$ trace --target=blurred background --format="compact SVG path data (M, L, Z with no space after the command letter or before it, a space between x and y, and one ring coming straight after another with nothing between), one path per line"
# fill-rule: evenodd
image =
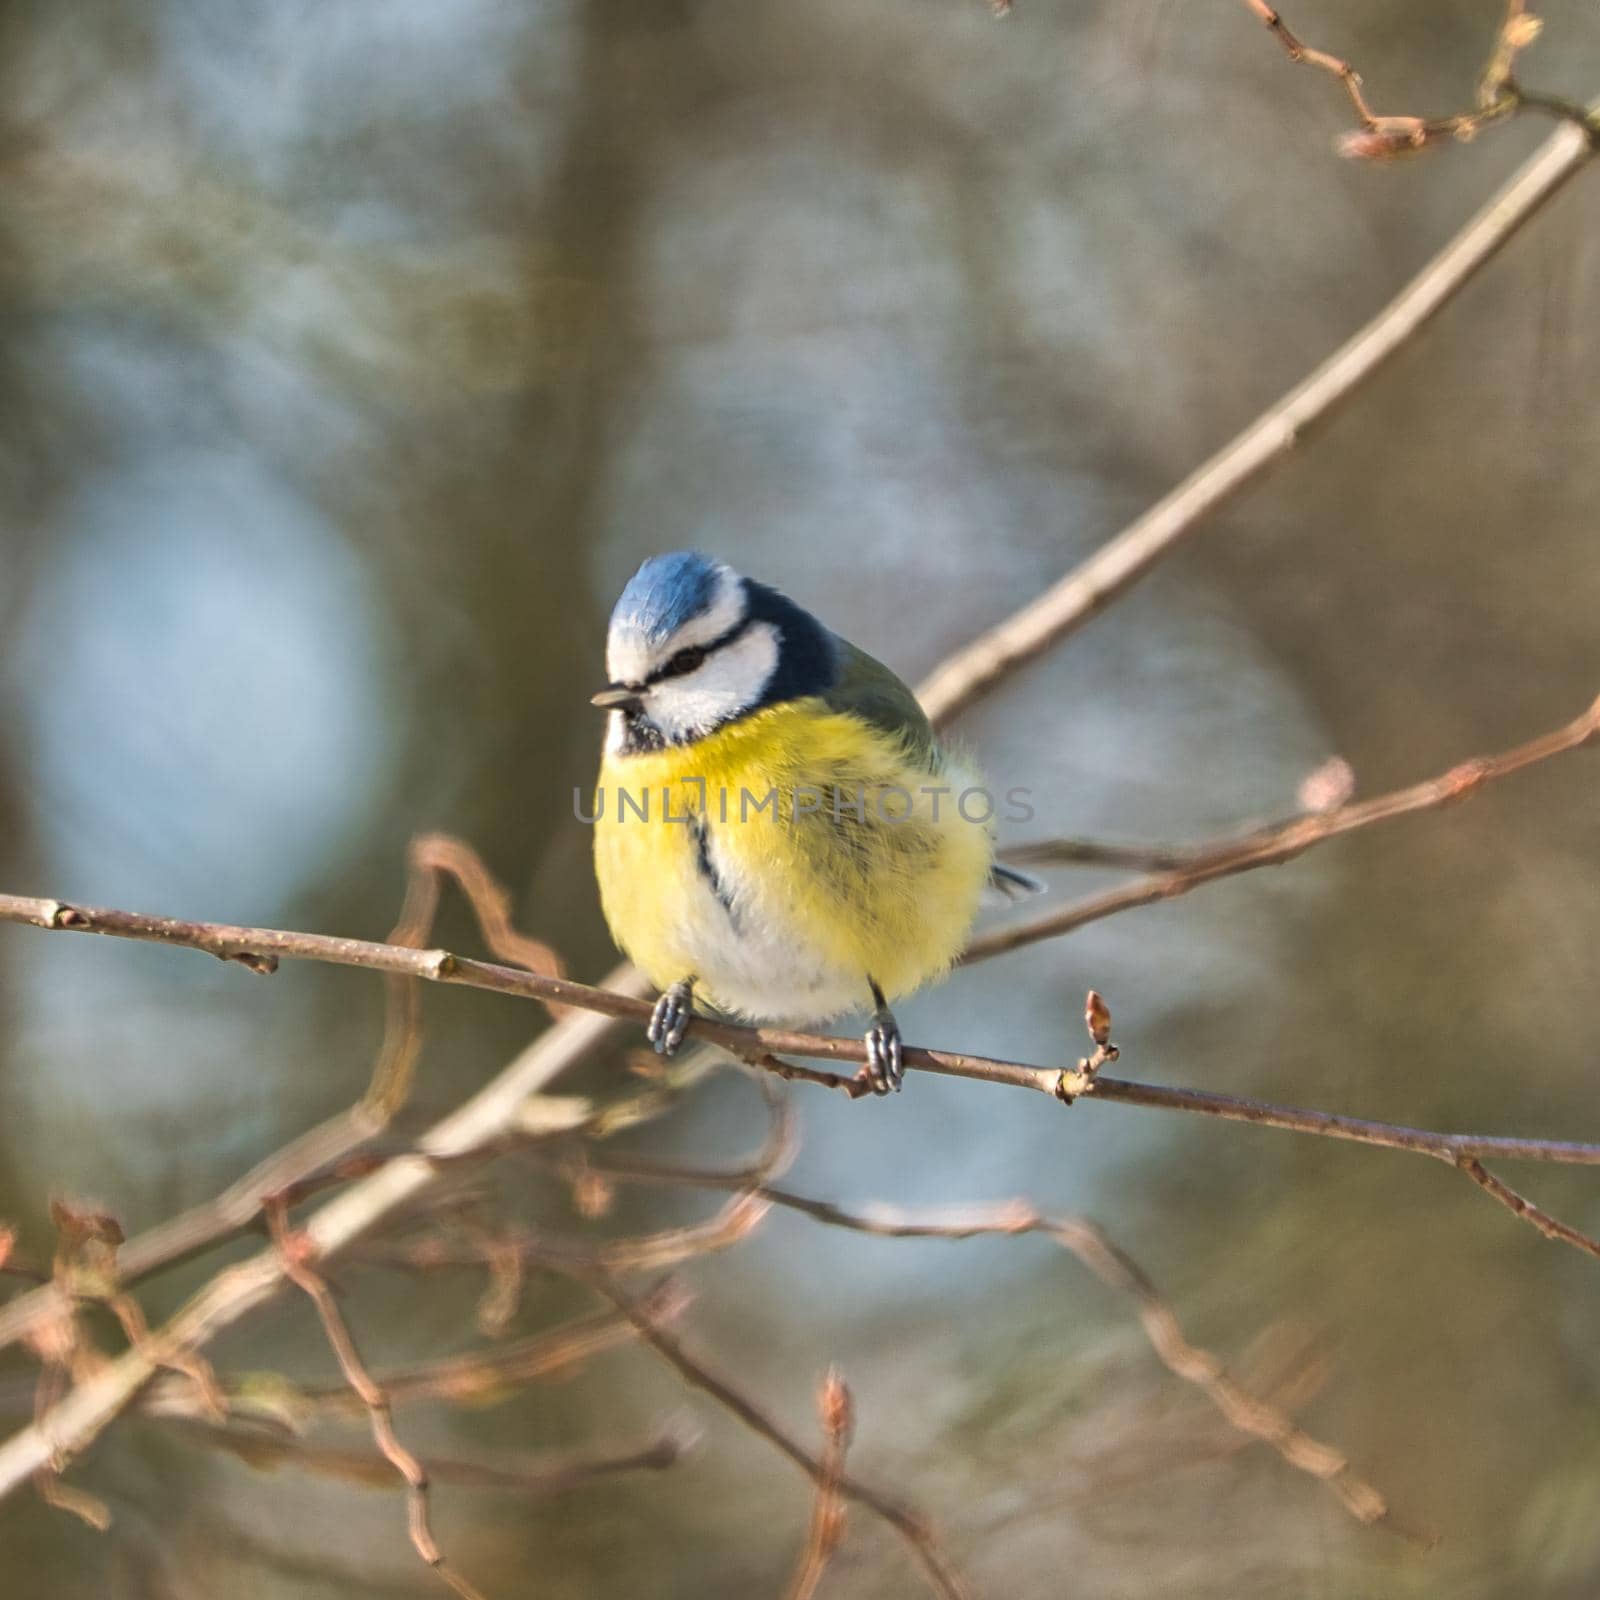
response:
M1381 305L1548 132L1533 120L1388 168L1334 156L1350 114L1334 81L1296 68L1235 0L1026 1L1001 25L974 0L476 0L226 1L13 0L0 20L0 888L157 912L381 937L399 909L406 840L424 828L460 833L513 889L518 919L591 979L612 962L572 796L593 778L604 617L642 555L693 543L783 587L910 679L1039 591L1226 439ZM1154 1361L1125 1305L1043 1240L889 1243L778 1215L742 1250L695 1268L691 1335L808 1434L818 1374L838 1360L858 1399L857 1468L918 1500L985 1596L1580 1597L1600 1586L1600 1271L1520 1225L1439 1164L1269 1132L918 1077L890 1104L803 1093L797 1187L842 1200L949 1204L1022 1195L1096 1217L1157 1278L1192 1334L1254 1371L1312 1372L1302 1416L1442 1542L1429 1554L1352 1523L1318 1485L1237 1439ZM1594 390L1600 349L1600 189L1581 177L1325 432L1115 608L961 721L997 786L1034 790L1028 836L1183 840L1290 812L1304 776L1338 753L1368 795L1565 721L1600 689ZM1082 991L1108 995L1127 1073L1444 1128L1594 1138L1600 884L1593 756L1577 755L1429 815L966 972L900 1010L908 1038L1042 1063L1080 1055ZM46 1256L52 1193L92 1197L135 1232L206 1196L361 1090L381 1026L381 989L367 973L287 966L271 983L191 954L0 928L0 1211ZM545 1502L441 1488L436 1521L453 1560L495 1597L776 1595L802 1541L810 1493L794 1469L629 1348L488 1410L401 1417L419 1446L534 1450L627 1435L687 1406L707 1430L689 1461ZM118 1519L105 1538L23 1496L0 1508L0 1559L31 1595L163 1597L431 1595L393 1493L256 1471L130 1421L77 1470ZM1501 0L1300 0L1290 25L1356 62L1380 111L1440 113L1469 105ZM482 1084L541 1024L529 1005L431 990L413 1127ZM475 1283L349 1277L349 1313L377 1365L468 1344ZM216 1347L221 1366L327 1377L333 1368L305 1304L283 1297ZM637 1144L732 1161L760 1128L751 1088L720 1078ZM1600 31L1591 4L1550 0L1524 79L1581 98L1600 92ZM901 1548L860 1512L826 1592L874 1598L921 1592ZM1505 1173L1577 1227L1600 1228L1600 1192L1581 1169ZM628 1194L617 1221L655 1227L708 1212L710 1199ZM516 1329L541 1327L576 1301L536 1282ZM204 1278L200 1263L148 1287L157 1316ZM578 1227L568 1199L527 1180L526 1205ZM13 1352L6 1430L26 1419ZM1104 880L1057 873L1058 900ZM476 949L456 910L441 938Z

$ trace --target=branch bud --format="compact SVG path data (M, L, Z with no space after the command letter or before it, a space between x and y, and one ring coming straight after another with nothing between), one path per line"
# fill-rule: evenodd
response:
M606 1175L587 1169L577 1175L573 1182L572 1189L574 1206L579 1215L589 1221L608 1215L614 1205L616 1191L614 1183Z
M1427 142L1426 132L1419 123L1413 126L1409 122L1394 126L1377 126L1352 130L1341 136L1336 146L1338 153L1346 159L1374 162L1388 162L1419 152Z
M1353 769L1344 757L1336 755L1331 757L1304 778L1299 786L1298 798L1301 809L1306 813L1321 814L1335 810L1348 802L1355 791L1356 781Z
M818 1392L818 1408L825 1433L832 1439L846 1441L852 1432L854 1424L854 1407L852 1394L837 1368L830 1367L825 1375Z
M1112 1022L1110 1008L1102 996L1095 990L1089 990L1086 998L1084 1018L1086 1028L1093 1043L1098 1047L1104 1047L1109 1041Z

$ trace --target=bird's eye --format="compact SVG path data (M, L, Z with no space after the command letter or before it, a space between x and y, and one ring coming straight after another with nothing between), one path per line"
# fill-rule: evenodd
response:
M681 676L693 671L704 661L708 652L701 646L689 646L675 653L659 671L658 676L666 678Z

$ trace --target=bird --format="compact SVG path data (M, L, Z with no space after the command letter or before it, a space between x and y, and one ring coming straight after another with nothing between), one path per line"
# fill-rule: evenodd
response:
M1011 893L1034 890L1035 881L994 861L993 804L971 764L942 745L912 692L892 671L777 590L695 550L647 558L622 590L610 618L605 649L607 684L591 701L609 714L592 814L595 867L603 912L617 944L660 991L646 1033L659 1054L675 1054L699 1009L758 1023L818 1023L870 1010L864 1082L877 1095L902 1087L905 1047L890 1002L947 973L963 947L987 883Z

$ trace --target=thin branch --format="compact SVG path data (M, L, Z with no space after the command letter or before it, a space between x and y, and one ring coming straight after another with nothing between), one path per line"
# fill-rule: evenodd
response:
M1064 1072L1060 1093L1074 1097L1075 1103L1097 1100L1170 1110L1429 1156L1452 1165L1464 1158L1537 1161L1560 1165L1600 1166L1600 1144L1447 1133L1205 1091L1145 1083L1100 1075L1087 1082Z
M376 1243L356 1249L355 1257L364 1263L428 1271L483 1265L498 1249L514 1255L523 1265L546 1264L558 1256L571 1265L615 1272L658 1271L693 1259L730 1250L750 1237L771 1209L759 1198L741 1194L704 1222L621 1239L589 1247L531 1230L508 1230L489 1237L452 1240L431 1235L409 1243Z
M217 1196L121 1245L116 1256L115 1284L124 1287L238 1233L259 1220L264 1195L292 1195L319 1173L333 1171L384 1129L407 1097L421 1042L420 1002L415 984L393 977L386 982L384 1034L361 1101L276 1151ZM0 1350L50 1317L70 1310L71 1298L64 1285L53 1283L0 1308ZM422 870L414 862L403 908L389 939L394 946L413 947L421 943L431 922L435 904L426 897L432 879L418 880ZM278 957L265 951L239 951L228 957L258 975L269 976L277 971Z
M260 1218L263 1194L290 1191L315 1174L332 1168L367 1141L373 1128L370 1119L359 1108L331 1118L265 1159L222 1193L134 1237L117 1252L117 1282L127 1286L244 1231ZM51 1281L0 1306L0 1348L7 1347L50 1318L69 1311L72 1297L65 1287Z
M712 1216L699 1222L588 1245L552 1238L547 1232L528 1230L473 1230L470 1236L453 1239L433 1232L416 1241L369 1245L359 1251L360 1260L427 1270L491 1263L506 1256L522 1265L549 1264L554 1257L588 1271L615 1274L654 1271L736 1247L753 1233L771 1208L755 1191L789 1168L798 1145L789 1098L770 1077L758 1073L756 1077L770 1119L761 1147L739 1169L745 1176L740 1190ZM597 1169L568 1161L565 1171L570 1180L598 1176Z
M614 1312L576 1318L541 1333L500 1345L384 1370L378 1379L392 1406L428 1402L483 1405L545 1377L568 1375L595 1355L632 1343L636 1335L633 1326ZM295 1384L289 1404L341 1411L361 1403L347 1385ZM687 1308L687 1298L670 1285L651 1302L651 1316L668 1323Z
M823 1461L773 1419L750 1395L714 1369L707 1361L691 1353L676 1334L652 1322L639 1303L610 1276L601 1272L577 1274L633 1322L641 1337L687 1384L704 1392L756 1434L765 1439L810 1476L815 1484L829 1478L837 1492L867 1508L894 1529L911 1549L935 1593L947 1600L971 1600L968 1589L942 1550L933 1528L922 1514L894 1496L866 1484L843 1471L832 1477Z
M1372 377L1431 320L1540 208L1597 154L1587 129L1572 124L1558 127L1520 171L1383 310L1318 368L1159 502L1042 595L953 654L924 681L918 692L926 711L941 725L1095 616L1196 530L1213 513L1304 440L1310 430Z
M1546 1213L1484 1170L1476 1157L1486 1154L1486 1142L1466 1136L1443 1135L1229 1097L1162 1088L1108 1077L1102 1069L1120 1058L1120 1049L1111 1039L1112 1014L1103 997L1091 989L1086 998L1084 1023L1094 1048L1090 1056L1079 1061L1074 1072L1061 1074L1054 1093L1066 1102L1087 1096L1188 1110L1302 1132L1430 1154L1461 1169L1495 1199L1550 1238L1565 1242L1594 1255L1600 1248L1585 1235ZM770 1192L762 1170L747 1165L737 1170L743 1199ZM1494 1153L1510 1158L1533 1154L1525 1141L1496 1139ZM729 1173L714 1174L715 1187L727 1186ZM696 1181L685 1169L678 1169L684 1181ZM1538 1147L1548 1155L1552 1147L1541 1143Z
M1493 1198L1552 1240L1566 1243L1595 1258L1600 1260L1600 1242L1553 1217L1486 1170L1478 1160L1466 1156L1458 1162L1459 1169Z
M499 1138L517 1125L529 1102L560 1074L588 1056L613 1025L602 1015L578 1012L551 1026L495 1079L427 1132L415 1152L400 1156L323 1204L299 1231L321 1259L326 1259L426 1193L452 1161ZM0 1444L0 1499L38 1471L81 1452L143 1389L156 1371L146 1352L132 1348L85 1377L34 1423ZM271 1248L220 1272L178 1311L160 1332L167 1348L198 1350L275 1294L286 1279L281 1253ZM41 1315L34 1292L21 1298L29 1308L20 1320L32 1328L51 1326L50 1301ZM623 966L608 980L621 987L642 983L635 973Z
M685 1439L668 1431L626 1450L519 1457L464 1457L430 1456L420 1463L428 1481L474 1488L510 1490L524 1496L543 1497L569 1491L599 1479L629 1472L670 1468L683 1458ZM318 1475L380 1488L399 1485L393 1462L380 1451L337 1446L227 1425L208 1424L187 1416L180 1421L185 1436L197 1443L226 1452L257 1468L290 1466Z
M1312 847L1356 830L1404 816L1455 804L1478 792L1485 785L1562 754L1582 749L1600 739L1600 703L1599 699L1573 721L1497 755L1467 760L1438 776L1374 798L1307 815L1211 845L1196 846L1182 863L1074 902L1038 917L997 928L972 940L962 958L965 963L981 961L1045 939L1052 938L1123 911L1175 898L1219 879L1288 861Z
M1449 139L1468 141L1491 122L1511 117L1521 107L1511 79L1515 57L1537 33L1517 25L1525 19L1525 0L1508 0L1507 16L1497 32L1494 50L1481 79L1477 106L1472 111L1432 118L1409 115L1381 115L1374 112L1365 97L1361 76L1345 59L1302 43L1267 0L1242 0L1248 9L1275 35L1290 61L1328 73L1340 82L1353 107L1362 131L1341 141L1342 154L1364 159L1385 159Z
M1513 83L1517 60L1521 53L1537 39L1542 29L1542 22L1529 11L1528 0L1506 0L1505 12L1480 81L1478 98L1480 105L1487 107L1496 103Z
M579 1317L526 1338L463 1353L391 1367L375 1376L392 1409L422 1403L476 1407L490 1406L547 1377L566 1377L594 1356L633 1343L637 1331L620 1313L610 1311ZM346 1382L306 1383L254 1374L223 1380L225 1420L231 1434L297 1433L315 1417L366 1415L365 1403ZM164 1377L153 1382L138 1401L138 1414L162 1422L216 1422L188 1382ZM686 1311L690 1298L669 1279L648 1297L647 1312L659 1322L669 1323Z
M1187 1342L1175 1313L1139 1266L1094 1223L1078 1217L1047 1216L1025 1201L932 1214L882 1207L854 1210L766 1183L753 1191L771 1204L804 1214L824 1224L883 1238L927 1238L957 1241L986 1236L1044 1235L1071 1254L1107 1287L1134 1300L1142 1326L1156 1356L1174 1375L1200 1389L1232 1427L1272 1447L1288 1464L1323 1481L1358 1520L1373 1525L1391 1517L1387 1501L1379 1490L1355 1473L1344 1453L1305 1434L1284 1410L1245 1390L1228 1375L1220 1358ZM747 1188L742 1173L682 1167L615 1155L604 1162L604 1170L621 1180L710 1188ZM1395 1530L1410 1538L1420 1537L1395 1524Z
M1560 1164L1596 1166L1593 1146L1569 1146L1558 1155L1559 1146L1543 1142L1444 1134L1318 1112L1311 1112L1247 1099L1146 1084L1081 1073L1074 1079L1064 1076L1063 1094L1185 1111L1291 1131L1424 1154L1459 1168L1511 1211L1549 1236L1595 1254L1592 1240L1546 1214L1482 1169L1480 1158L1550 1160Z
M67 1458L62 1451L51 1451L31 1471L34 1487L44 1505L78 1518L93 1530L104 1533L113 1521L109 1507L101 1498L61 1481ZM70 1380L71 1362L80 1340L75 1320L66 1316L48 1341L38 1341L42 1365L33 1396L34 1427L42 1426L60 1401Z
M787 1592L787 1600L812 1600L828 1565L843 1541L847 1514L839 1490L854 1424L854 1406L852 1394L837 1370L830 1368L818 1389L818 1408L824 1443L807 1537L797 1569Z
M484 1600L479 1591L447 1564L431 1530L428 1474L420 1461L395 1434L388 1397L365 1364L327 1283L313 1265L315 1250L306 1236L292 1232L284 1204L268 1203L266 1214L284 1275L312 1301L333 1354L348 1385L358 1394L368 1414L374 1445L405 1485L409 1534L418 1555L461 1600Z
M408 894L407 915L418 936L416 940L392 940L397 943L419 943L433 925L437 913L441 878L452 877L468 902L487 948L503 962L554 976L563 976L564 964L553 946L519 931L511 918L511 896L488 871L478 854L454 836L435 833L417 836L407 850L412 877Z
M1196 847L1169 845L1137 845L1078 838L1057 838L1001 847L997 854L1005 863L1021 866L1065 866L1079 868L1122 868L1149 872L1175 870L1187 866L1198 853Z
M429 1134L412 1154L398 1157L318 1215L333 1215L339 1246L430 1185L437 1167L473 1152L518 1124L526 1098L585 1052L606 1019L648 1020L651 1004L634 995L454 956L443 950L421 951L321 935L176 920L0 894L0 921L164 942L205 950L270 948L285 959L324 961L433 978L438 981L557 1003L574 1012L546 1034L514 1066ZM1167 1109L1420 1153L1453 1163L1461 1156L1600 1166L1600 1144L1440 1132L1203 1091L1152 1085L1100 1075L1087 1084L1076 1071L907 1045L903 1060L908 1069L1022 1088L1069 1100L1102 1100ZM692 1034L758 1066L777 1053L864 1065L867 1053L862 1039L694 1018ZM605 981L643 983L632 969L623 968ZM850 1080L824 1074L831 1087L845 1087Z

